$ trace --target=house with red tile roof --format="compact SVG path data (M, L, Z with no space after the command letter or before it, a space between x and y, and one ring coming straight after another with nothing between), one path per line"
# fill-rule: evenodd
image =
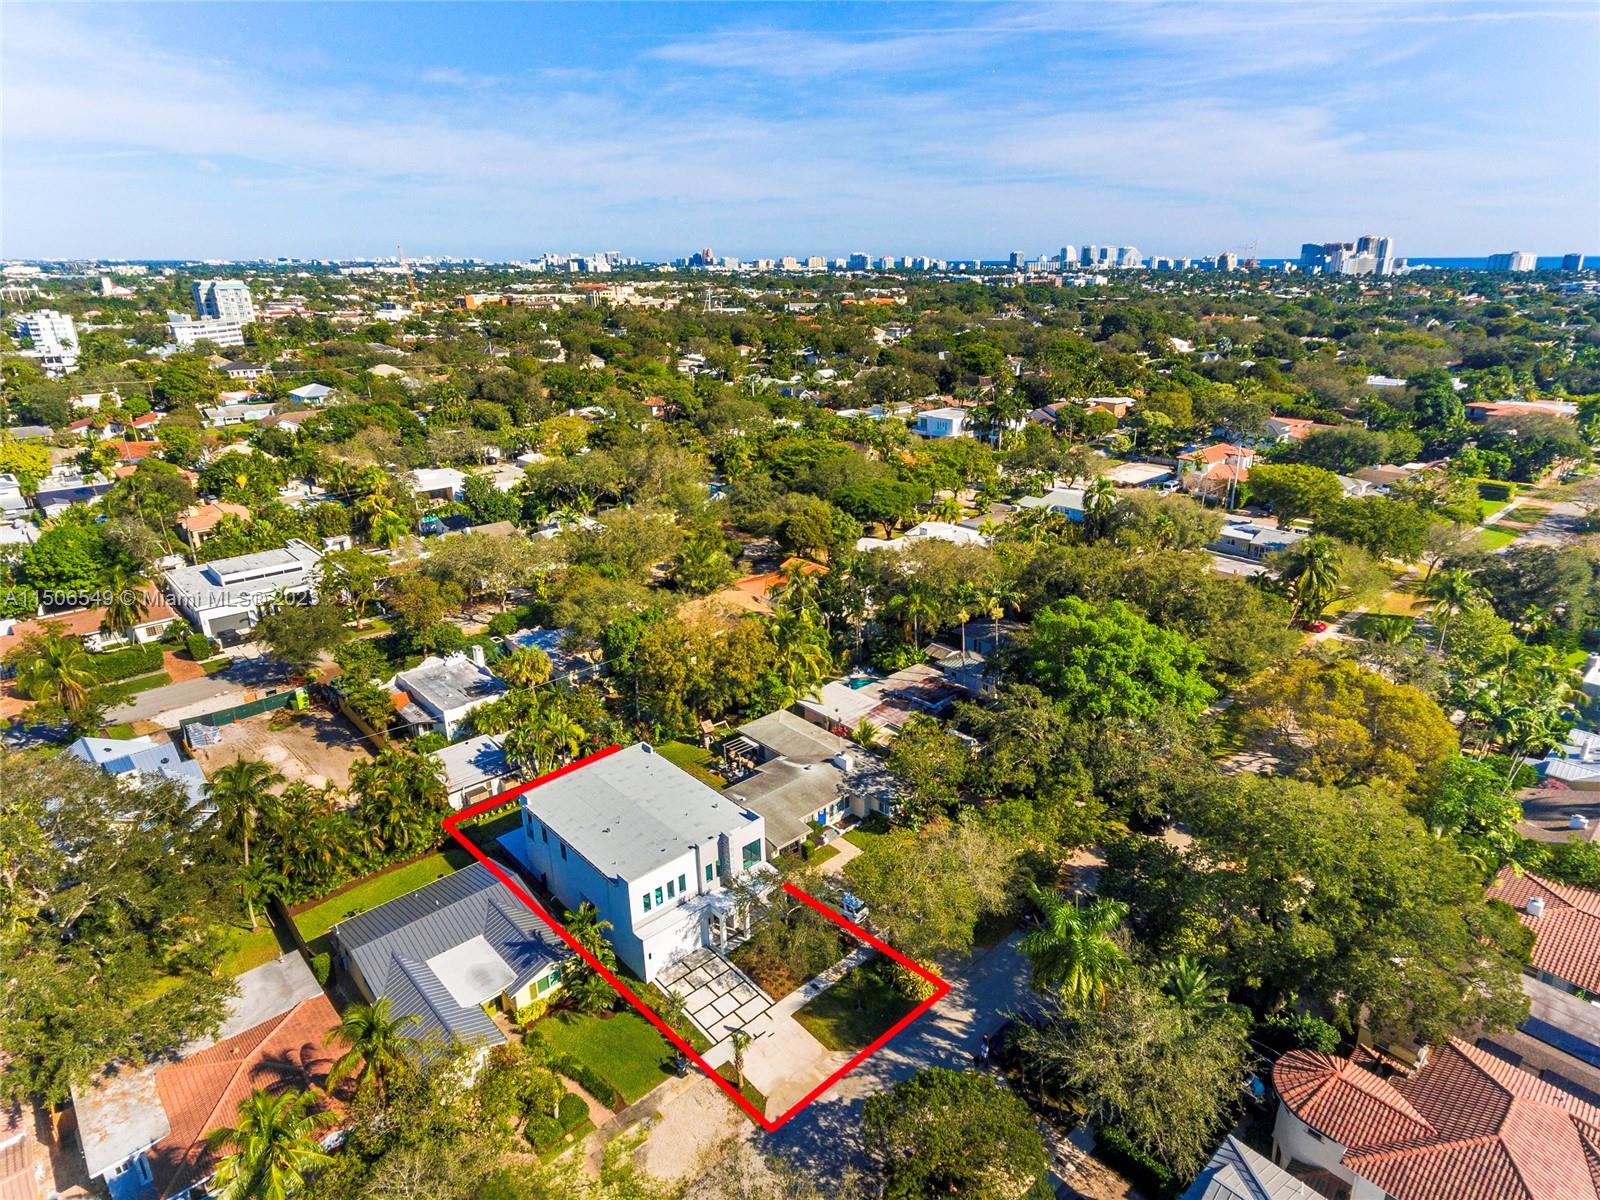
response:
M1531 964L1532 972L1540 981L1574 994L1589 993L1600 995L1600 891L1555 882L1530 873L1516 874L1509 865L1501 870L1486 898L1503 901L1517 909L1520 922L1535 933Z
M244 522L252 520L252 513L248 506L224 501L210 501L191 506L178 516L176 523L180 535L188 546L198 547L225 516L233 516Z
M0 1102L0 1200L44 1200L48 1193L47 1184L51 1177L49 1151L39 1137L39 1115L33 1104L23 1101ZM0 1077L6 1073L9 1061L4 1051L0 1051Z
M75 609L23 620L0 620L0 658L32 635L51 631L80 638L91 651L108 650L128 643L130 639L103 627L107 611L104 606ZM131 630L131 642L144 644L157 640L170 623L181 619L155 584L146 584L142 591L145 608L145 615Z
M1600 1108L1479 1048L1453 1039L1422 1054L1414 1072L1396 1071L1394 1062L1360 1047L1351 1059L1308 1050L1295 1050L1278 1059L1271 1075L1280 1100L1273 1136L1273 1161L1324 1195L1349 1200L1597 1200L1600 1196Z
M104 1183L113 1200L153 1200L197 1196L216 1169L221 1153L206 1146L209 1132L235 1123L239 1106L253 1091L303 1091L323 1086L341 1048L325 1044L340 1019L298 951L241 974L225 1020L215 1036L187 1045L176 1055L139 1068L126 1063L113 1064L91 1085L73 1090L79 1137L89 1174ZM325 1101L339 1108L338 1098Z

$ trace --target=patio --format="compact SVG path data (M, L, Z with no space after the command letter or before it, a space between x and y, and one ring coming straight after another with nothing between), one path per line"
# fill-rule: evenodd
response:
M722 1041L732 1030L746 1027L769 1010L774 1002L747 975L721 954L709 948L701 948L663 969L657 977L657 984L684 999L688 1017L714 1042Z

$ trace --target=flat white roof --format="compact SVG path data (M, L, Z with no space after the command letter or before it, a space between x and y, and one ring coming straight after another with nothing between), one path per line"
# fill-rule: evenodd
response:
M426 965L440 981L456 1003L464 1007L474 1006L500 995L515 978L515 973L481 933L427 960Z

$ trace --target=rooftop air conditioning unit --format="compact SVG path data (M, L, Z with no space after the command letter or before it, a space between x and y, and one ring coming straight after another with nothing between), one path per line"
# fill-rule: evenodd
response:
M1536 917L1541 916L1545 908L1545 901L1543 897L1535 895L1529 898L1526 903L1525 910L1528 915L1532 917Z

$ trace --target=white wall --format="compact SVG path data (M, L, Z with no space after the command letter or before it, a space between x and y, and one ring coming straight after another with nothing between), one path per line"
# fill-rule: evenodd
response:
M1359 1176L1341 1162L1345 1149L1341 1144L1316 1134L1284 1104L1280 1102L1274 1128L1273 1141L1274 1161L1287 1170L1291 1160L1326 1170L1351 1184L1350 1200L1386 1200L1385 1192Z

